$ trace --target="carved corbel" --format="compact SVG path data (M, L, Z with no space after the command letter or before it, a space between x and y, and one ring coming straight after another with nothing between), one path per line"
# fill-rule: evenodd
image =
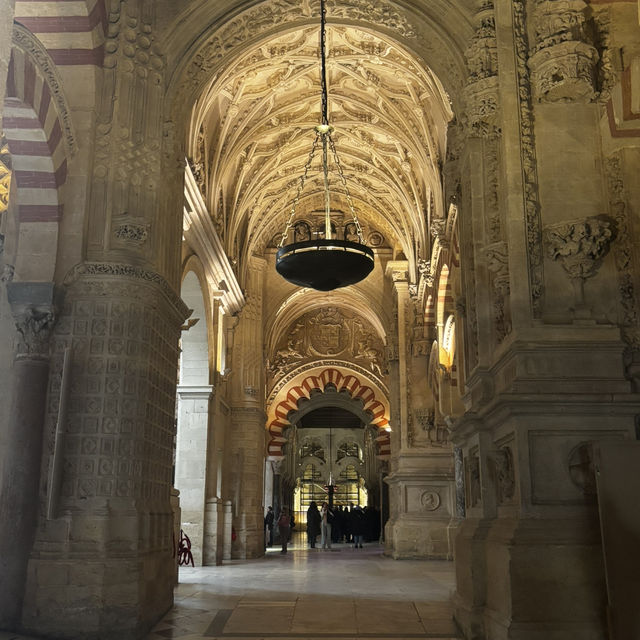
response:
M532 73L534 95L538 101L561 102L573 101L588 102L596 98L596 68L599 58L597 50L587 41L584 11L587 5L581 0L543 0L537 3L533 16L535 35L535 43L528 63Z
M434 281L434 275L431 270L431 261L423 259L418 259L418 270L424 282L427 287L433 287Z
M442 218L438 218L431 221L430 230L431 234L434 239L437 239L440 245L443 249L447 249L449 246L449 239L446 234L447 223L446 219Z
M586 280L596 274L616 235L616 229L615 222L607 216L597 216L578 221L553 225L548 226L544 231L543 237L547 245L547 254L552 260L560 262L574 286L576 310L584 310L584 284Z

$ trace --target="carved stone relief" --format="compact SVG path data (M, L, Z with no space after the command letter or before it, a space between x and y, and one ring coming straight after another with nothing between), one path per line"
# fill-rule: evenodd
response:
M371 325L360 317L335 307L328 307L318 311L307 313L290 326L276 347L276 351L268 368L270 375L274 378L279 378L296 366L307 360L321 358L329 358L352 359L378 376L383 375L385 365L384 360L385 346Z
M596 494L596 478L593 457L593 449L591 443L581 443L573 449L569 454L568 463L569 473L572 481L583 493L586 497L594 497Z
M448 430L445 425L436 422L435 409L430 409L422 408L414 410L411 432L410 445L417 448L429 447L444 448L449 446L449 439Z
M441 502L440 494L434 489L430 489L422 492L420 496L420 503L423 510L428 512L437 510L440 506Z
M515 490L515 468L512 450L509 446L505 446L496 451L494 457L496 468L496 476L498 491L498 502L503 503L511 501L514 496Z
M465 461L467 482L465 484L467 492L467 507L476 507L481 501L480 468L480 461L478 455L470 455Z
M549 226L545 229L544 236L547 246L547 252L550 258L560 262L574 285L576 308L582 308L584 304L584 282L597 273L603 259L609 251L610 245L616 234L615 222L606 216L598 216L575 222L563 223Z

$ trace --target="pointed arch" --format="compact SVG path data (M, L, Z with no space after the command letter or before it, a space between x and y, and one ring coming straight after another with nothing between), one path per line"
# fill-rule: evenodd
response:
M390 443L389 434L385 429L389 424L389 405L388 398L374 382L365 378L361 373L320 365L310 370L306 369L302 370L281 389L268 408L267 430L270 438L267 447L268 455L278 457L283 456L282 447L286 441L283 433L291 424L288 419L289 412L298 410L298 400L309 399L313 391L324 392L329 385L339 392L347 391L351 397L361 400L363 410L371 416L370 424L379 428L381 434L377 439L379 456L387 456L390 452Z

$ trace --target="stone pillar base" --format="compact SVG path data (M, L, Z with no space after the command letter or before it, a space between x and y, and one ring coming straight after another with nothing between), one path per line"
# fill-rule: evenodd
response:
M139 640L173 606L174 564L171 548L163 552L96 560L81 556L66 561L43 558L32 558L29 564L22 629L28 633L64 638L99 638L103 640Z
M467 638L489 638L493 640L565 640L570 637L585 640L601 640L606 637L605 603L606 595L601 547L597 517L588 517L571 520L502 518L493 521L479 520L463 523L456 541L457 594L455 600L455 619Z
M406 516L392 522L387 523L385 527L385 554L395 559L404 559L411 558L453 560L453 538L450 518L438 519L428 519Z
M384 479L390 487L391 503L396 507L385 527L385 554L394 558L453 559L453 535L458 522L455 518L455 487L453 481L453 457L449 450L444 449L436 452L415 450L403 453L398 458L397 468Z
M207 500L205 511L205 529L203 555L204 565L221 565L223 558L223 505L222 500L215 498Z

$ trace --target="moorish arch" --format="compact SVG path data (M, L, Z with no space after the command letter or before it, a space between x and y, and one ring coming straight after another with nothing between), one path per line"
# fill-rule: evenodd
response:
M287 441L283 433L290 425L288 414L299 409L298 402L303 399L309 399L312 393L317 390L324 392L329 386L339 392L347 391L351 397L362 401L362 409L370 415L370 424L381 430L378 440L378 452L380 456L388 456L390 444L388 430L390 417L388 397L378 384L366 377L363 371L355 371L347 366L339 367L326 367L321 363L312 367L304 367L297 371L292 371L286 378L270 401L268 408L267 430L269 435L267 450L268 455L278 457L283 455L282 448Z
M78 149L69 105L62 89L62 81L48 52L34 35L22 25L15 24L13 30L13 46L9 63L4 109L3 128L11 158L17 221L13 263L17 280L46 282L53 280L57 257L59 236L64 212L68 163Z

